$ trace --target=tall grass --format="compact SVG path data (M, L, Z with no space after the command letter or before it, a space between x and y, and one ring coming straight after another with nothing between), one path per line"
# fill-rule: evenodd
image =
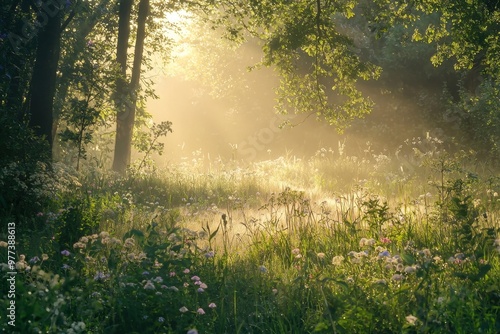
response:
M233 161L209 160L198 157L193 161L148 173L135 173L125 179L97 172L78 175L80 183L72 183L59 190L51 205L34 219L38 227L19 231L16 285L16 327L8 326L5 312L0 314L1 329L16 333L422 333L498 333L500 329L500 196L500 177L471 162L471 155L446 153L435 139L427 138L406 143L394 154L375 154L368 148L358 156L347 156L341 144L335 150L326 148L309 159L287 157L246 165ZM0 304L5 311L8 301L4 297ZM0 259L6 263L6 252L2 252Z

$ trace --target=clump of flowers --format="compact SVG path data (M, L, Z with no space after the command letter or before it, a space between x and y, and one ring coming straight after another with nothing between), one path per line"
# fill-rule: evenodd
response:
M332 260L332 264L335 265L341 265L344 260L344 257L340 255L341 256L334 256Z

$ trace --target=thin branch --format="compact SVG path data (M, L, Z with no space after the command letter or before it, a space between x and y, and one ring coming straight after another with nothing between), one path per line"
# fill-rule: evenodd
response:
M72 20L76 14L76 13L73 9L70 14L66 20L65 20L60 29L60 33L62 33L66 28Z
M308 118L314 114L317 114L315 113L317 112L313 111L309 113L304 119L297 123L289 125L293 128L305 122Z

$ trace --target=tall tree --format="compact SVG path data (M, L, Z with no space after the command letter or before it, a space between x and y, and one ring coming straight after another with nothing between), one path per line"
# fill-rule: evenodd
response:
M75 15L75 11L71 12L63 23L63 18L65 7L70 5L69 1L64 4L49 0L44 0L42 3L42 10L38 14L38 24L42 27L38 35L36 58L32 76L30 88L29 107L28 112L30 116L30 125L40 137L44 137L52 149L53 139L52 127L53 125L53 108L56 89L57 71L61 48L61 34Z
M143 59L144 43L146 36L146 22L148 18L150 9L150 0L140 0L137 21L137 30L131 79L129 83L126 82L127 56L128 42L130 34L130 17L132 6L132 0L125 0L120 4L119 15L119 30L117 50L117 60L120 66L121 72L121 77L117 83L117 91L118 107L113 170L124 174L131 160L131 155L132 139L136 113L137 96L140 85L141 67Z

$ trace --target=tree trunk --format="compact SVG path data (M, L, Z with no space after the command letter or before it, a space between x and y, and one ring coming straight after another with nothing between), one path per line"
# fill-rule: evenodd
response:
M126 155L121 145L119 145L119 140L121 140L122 135L119 135L122 131L119 120L126 113L125 108L126 102L128 98L126 91L126 76L127 64L128 44L130 33L130 19L133 0L123 0L120 2L119 13L119 25L117 45L117 54L116 58L120 68L120 76L117 80L116 85L116 91L115 102L117 110L117 120L114 157L113 164L113 170L122 173L125 171L128 164L126 160Z
M131 161L131 150L137 98L137 92L139 88L141 69L146 33L146 23L149 13L149 0L141 0L139 4L139 9L137 23L137 31L131 80L128 86L123 82L117 82L118 100L118 104L119 110L117 116L117 121L113 170L123 174ZM126 70L126 54L120 53L120 40L120 32L119 34L117 52L117 59L122 67L122 78L124 70L123 63Z
M52 130L54 97L56 89L57 68L60 55L61 31L61 24L62 10L58 9L54 9L53 15L49 15L45 26L41 28L38 36L36 58L32 77L30 90L31 94L29 103L30 125L35 131L36 135L45 138L49 143L51 149L53 142Z

